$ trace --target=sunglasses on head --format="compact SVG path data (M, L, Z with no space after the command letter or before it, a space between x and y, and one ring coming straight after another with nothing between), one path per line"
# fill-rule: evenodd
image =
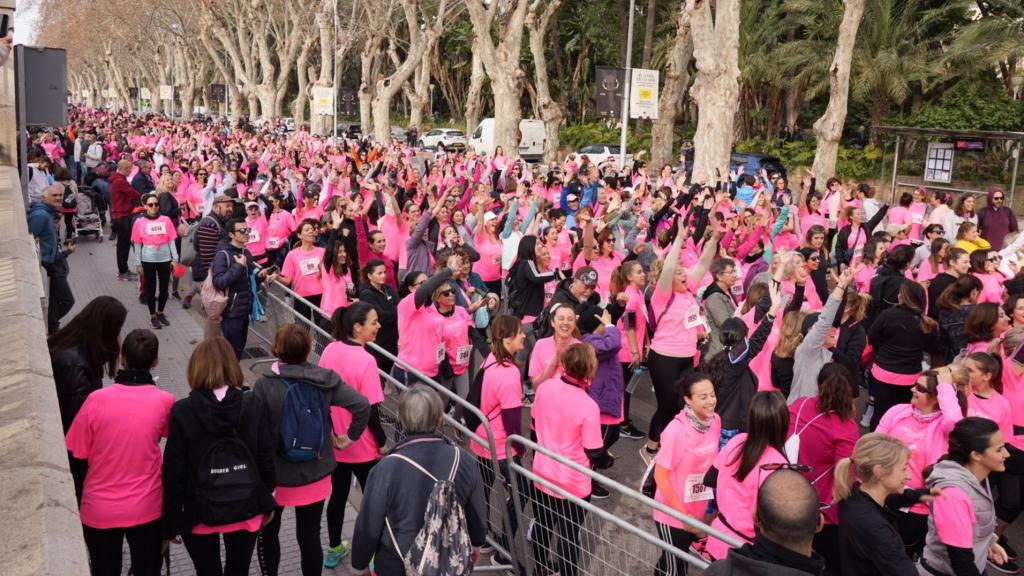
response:
M812 471L813 467L807 465L785 462L787 463L769 463L760 466L760 469L765 471L772 472L784 469L802 473L808 473Z
M918 383L914 385L913 390L921 394L926 394L926 395L930 394L927 386L923 384Z

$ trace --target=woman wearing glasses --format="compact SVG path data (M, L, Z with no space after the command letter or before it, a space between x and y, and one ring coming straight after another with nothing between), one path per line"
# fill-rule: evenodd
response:
M170 218L160 213L160 204L157 194L147 194L143 200L144 210L133 224L131 235L138 270L144 277L144 295L151 317L151 325L155 330L170 325L164 311L168 296L168 289L172 261L179 257L174 243L177 236L175 227ZM156 294L158 287L159 291L158 299Z
M970 253L971 273L981 280L983 287L978 298L979 303L989 302L1003 304L1003 286L1007 278L999 268L1003 257L998 251L987 249L978 249Z
M955 385L951 369L946 367L925 372L918 377L911 388L911 399L909 403L895 405L884 414L875 431L891 436L914 448L911 452L909 463L910 481L906 483L907 488L918 489L924 488L924 469L939 460L946 451L950 431L966 414L967 402L964 392ZM909 555L917 556L924 546L928 523L928 507L918 503L906 512L900 512L898 523L901 536Z

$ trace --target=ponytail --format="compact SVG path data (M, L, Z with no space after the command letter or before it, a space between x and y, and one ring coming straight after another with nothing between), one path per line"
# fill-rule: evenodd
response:
M852 458L846 457L838 461L835 466L834 471L833 502L837 503L848 498L851 494L854 480Z
M858 440L851 457L841 459L836 465L834 473L833 502L837 503L848 498L852 492L855 476L865 483L875 482L874 469L877 465L887 472L894 470L901 462L905 462L910 457L910 450L903 442L889 435L873 432L865 435Z

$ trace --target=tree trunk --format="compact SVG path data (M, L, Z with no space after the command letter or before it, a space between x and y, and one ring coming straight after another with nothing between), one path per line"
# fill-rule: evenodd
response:
M676 36L665 67L665 83L659 98L658 118L653 122L652 130L651 159L652 165L656 170L661 166L674 163L674 129L681 102L685 98L689 77L688 65L693 53L693 45L690 30L690 15L682 4L677 15L677 27Z
M320 50L319 75L316 81L316 86L330 86L336 75L334 55L334 47L338 39L334 37L333 23L331 19L333 7L333 0L324 0L321 8L316 15L316 24L318 29ZM313 113L312 108L310 121L311 133L323 135L333 131L333 125L337 123L337 119ZM334 86L334 99L339 97L338 86ZM334 120L332 125L328 126L328 120Z
M465 106L466 124L466 135L472 135L480 121L482 103L482 94L483 86L486 76L482 61L478 47L477 33L474 31L470 82Z
M560 7L562 0L551 0L538 20L537 10L542 0L534 0L527 15L525 24L529 32L529 47L534 60L536 90L539 103L541 117L545 124L545 135L543 157L545 162L557 161L560 144L559 132L566 116L561 105L551 97L549 76L545 50L545 39L551 20Z
M643 50L642 54L641 67L645 69L650 69L653 50L656 13L656 0L648 0L645 27Z
M731 151L734 139L735 116L738 106L740 72L738 66L740 0L717 0L714 17L708 0L687 0L686 8L690 14L691 32L698 75L690 91L699 108L697 127L694 140L695 148L694 171L715 174L717 170L723 177L728 173Z
M833 61L829 70L830 80L830 94L829 103L824 114L816 121L813 127L816 137L817 145L813 168L816 177L823 182L834 175L840 141L846 118L849 94L850 70L857 34L864 11L866 0L845 0L844 15L841 23Z
M802 82L798 85L791 85L786 92L785 100L784 123L785 129L791 134L795 134L799 121L799 119L805 86Z

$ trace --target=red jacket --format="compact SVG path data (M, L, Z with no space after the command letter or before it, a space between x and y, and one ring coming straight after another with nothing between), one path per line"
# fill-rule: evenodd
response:
M113 172L108 179L110 186L112 217L116 219L131 216L134 207L138 205L141 197L140 193L130 184L125 176L117 172Z

